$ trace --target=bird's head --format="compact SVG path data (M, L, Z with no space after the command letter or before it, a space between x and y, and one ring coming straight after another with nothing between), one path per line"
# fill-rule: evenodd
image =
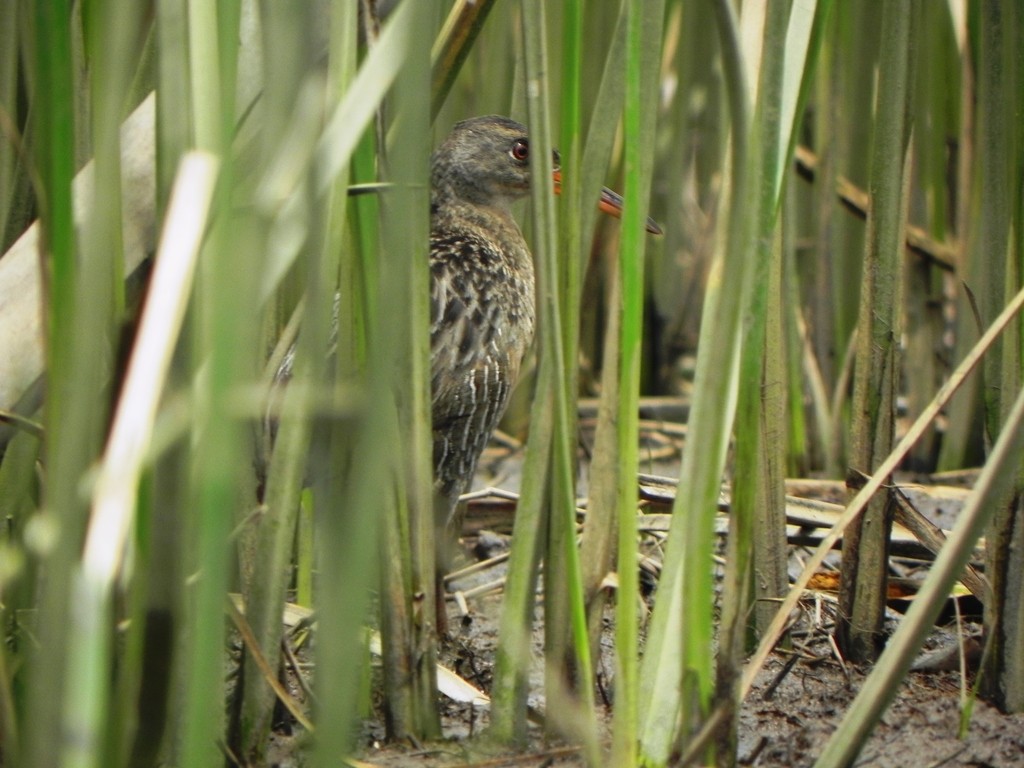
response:
M450 196L469 203L505 207L528 194L530 189L530 146L526 128L518 122L499 116L483 116L462 121L456 124L447 138L434 153L432 164L432 186L436 193ZM557 169L559 160L557 151L553 158L553 169Z
M435 204L457 202L507 209L514 202L530 193L530 145L525 126L506 117L491 115L464 120L456 124L447 138L434 153L432 161L432 187ZM599 209L613 216L621 217L622 197L604 187L598 202ZM552 179L556 193L561 191L560 157L557 151L552 151ZM649 218L646 229L653 234L661 234L661 228Z

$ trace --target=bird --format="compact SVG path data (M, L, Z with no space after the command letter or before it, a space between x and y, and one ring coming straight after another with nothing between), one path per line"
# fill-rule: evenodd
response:
M532 341L535 323L534 270L532 255L512 212L512 204L530 193L530 151L526 128L511 119L493 115L459 121L431 158L430 274L430 363L435 509L439 566L447 565L446 547L454 541L461 526L458 501L471 483L480 456L505 411L524 356Z
M525 127L509 118L494 115L473 118L457 123L431 158L429 263L430 273L430 381L433 449L437 632L444 635L447 627L444 580L462 525L464 509L458 500L470 485L483 450L504 414L525 354L532 343L535 321L535 282L532 256L510 207L530 192L530 146Z
M444 576L452 560L462 523L461 495L468 490L481 455L505 411L525 356L532 343L535 323L535 283L533 257L511 209L514 203L529 195L531 187L530 142L525 126L507 117L492 114L459 121L431 156L429 258L430 286L430 373L437 610L435 630L442 635L447 629ZM621 215L623 200L616 193L603 188L597 207L614 216ZM295 347L293 343L274 379L284 384L291 378ZM557 194L561 190L560 154L553 150L551 161L552 183ZM660 228L649 218L646 229L660 235Z
M442 575L463 522L458 498L468 490L483 450L505 412L524 357L532 342L535 322L535 281L532 255L512 212L512 204L528 195L531 187L530 142L525 126L509 118L492 114L459 121L431 157L430 266L430 361L434 480L434 506L438 567L438 624L445 624ZM622 197L604 188L597 206L616 217L622 211ZM556 193L561 189L559 154L552 152L552 180ZM648 220L648 231L661 233L655 222Z

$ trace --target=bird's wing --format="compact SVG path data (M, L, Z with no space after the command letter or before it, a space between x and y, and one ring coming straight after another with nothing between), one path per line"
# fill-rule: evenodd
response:
M497 302L492 295L493 282L481 270L472 268L472 262L487 261L490 244L465 234L431 239L431 376L433 411L435 428L447 419L456 418L475 400L485 396L503 408L507 383L514 380L519 360L494 338L500 331Z

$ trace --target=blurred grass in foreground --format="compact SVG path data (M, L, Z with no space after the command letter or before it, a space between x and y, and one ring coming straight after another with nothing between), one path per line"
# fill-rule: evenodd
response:
M383 630L387 719L391 736L435 737L434 636L419 616L432 614L427 418L426 193L428 151L458 118L500 112L530 124L535 145L561 144L565 184L559 206L538 187L529 227L541 282L536 380L525 377L510 429L533 416L498 668L492 734L508 741L527 734L526 673L538 561L544 560L548 724L599 764L604 758L591 687L609 574L617 576L617 661L613 764L669 765L685 752L727 763L736 758L729 726L755 667L743 667L754 572L777 577L757 587L758 664L782 633L782 531L776 514L784 461L809 473L843 473L867 417L850 397L850 381L866 372L868 342L852 343L866 243L878 250L873 204L891 213L884 283L894 288L890 328L907 318L905 351L893 336L889 383L925 435L910 459L916 469L960 467L1005 429L1014 428L1020 378L1019 327L985 359L983 385L944 405L948 430L934 429L935 390L981 335L960 281L977 296L983 330L1020 288L1021 205L1010 172L1020 166L1019 93L1023 15L1010 0L908 5L907 92L874 75L883 62L876 13L851 3L745 3L738 19L729 0L586 2L402 3L378 21L347 0L300 3L42 0L9 5L0 35L0 391L16 390L0 406L0 620L0 759L6 766L70 766L263 764L274 703L282 698L315 728L312 764L335 766L365 713L366 626ZM644 624L636 570L637 401L641 394L679 394L691 385L683 371L699 340L688 439L665 564L650 621ZM296 589L317 608L315 702L306 713L276 686L283 604ZM576 397L602 394L583 547L575 549ZM159 232L155 276L197 254L194 283L150 283L149 310L173 297L182 315L156 317L163 339L142 345L132 322ZM999 498L990 541L1004 541L1020 515L1016 482L1000 485L993 468L1012 465L1018 448L1006 433L975 498ZM929 622L924 600L880 662L871 695L886 699ZM997 605L987 620L999 638L1023 622L1009 550L992 548ZM717 628L712 521L723 473L731 482L735 515ZM1005 642L990 656L989 693L1005 708L1020 709L1024 663ZM262 454L270 382L267 359L279 359L301 318L293 380L284 395L269 398L278 443L272 459ZM874 721L860 698L822 762L849 760ZM934 568L935 600L986 520L979 511ZM595 220L593 193L608 178L627 193L622 229ZM910 158L904 200L911 229L881 196L880 176ZM378 197L348 198L348 184L385 180L398 186ZM887 478L897 461L879 442L870 464ZM666 237L643 235L647 196ZM245 613L225 617L229 591L244 594ZM907 142L883 157L877 145L895 130ZM309 484L312 512L297 516L300 488ZM329 357L335 291L339 294L335 356ZM45 405L28 385L46 368ZM864 491L851 502L843 527L867 501ZM805 178L791 173L797 144ZM254 458L265 473L259 501ZM16 242L34 215L40 225Z

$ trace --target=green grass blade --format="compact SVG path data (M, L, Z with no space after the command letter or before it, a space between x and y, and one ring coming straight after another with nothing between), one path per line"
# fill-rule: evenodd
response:
M638 728L639 576L637 567L635 475L638 469L639 403L644 314L646 225L654 157L648 148L654 144L664 2L650 2L631 5L628 15L624 123L625 157L623 236L619 265L621 296L621 310L618 401L618 567L619 587L616 617L616 704L613 738L613 762L623 766L635 765Z
M396 675L385 687L385 698L408 697L408 710L391 713L396 738L409 734L421 739L435 738L441 733L436 694L437 632L432 620L435 611L435 538L438 534L432 489L430 366L430 290L427 246L429 239L429 135L422 127L430 122L429 35L419 34L407 38L405 63L396 80L392 103L396 111L390 128L383 168L394 189L381 200L381 238L379 295L381 344L370 352L382 356L388 391L393 392L395 429L389 451L389 469L400 485L397 528L384 524L385 545L395 549L400 568L384 568L386 588L399 598L383 608L385 616L394 611L396 620L391 626L382 621L383 648L404 675ZM432 26L439 7L436 2L419 2L411 12L410 27L421 31ZM416 615L421 609L424 621Z
M134 521L136 494L159 400L190 293L192 274L216 177L216 161L208 155L190 155L182 165L153 278L154 296L142 321L136 346L95 487L93 509L80 568L76 569L73 580L75 615L69 634L69 695L64 710L64 727L79 737L66 747L62 759L67 766L99 766L108 718L107 707L96 705L109 699L112 651L110 632L116 578L124 567L124 553Z
M595 759L596 731L592 710L593 680L582 607L582 595L575 535L574 455L575 451L575 431L570 427L568 382L575 379L566 372L565 324L574 324L564 316L555 287L560 285L559 275L557 222L553 191L548 179L552 144L550 129L550 110L547 79L547 34L543 4L535 0L522 2L525 73L528 82L536 86L528 89L526 102L532 150L534 257L537 267L539 355L550 362L541 369L550 376L538 376L538 396L553 398L553 412L549 474L552 491L547 560L553 573L552 582L559 583L563 594L545 612L546 649L550 655L546 689L548 697L555 701L565 696L563 672L568 652L567 639L573 636L577 660L583 722L576 725L587 742L589 759Z
M527 94L528 127L531 138L531 158L534 240L533 249L537 272L539 358L535 396L531 410L531 430L509 564L505 603L500 623L500 644L496 656L491 733L502 743L523 742L526 736L526 704L536 569L541 550L541 529L553 524L543 512L549 467L565 474L559 483L562 497L550 502L556 517L564 513L566 501L574 510L574 499L565 499L569 458L553 438L560 431L564 438L567 419L563 378L564 365L560 311L554 292L557 285L555 211L553 191L549 182L551 149L546 80L546 37L542 4L536 0L524 0L522 5L525 65L529 82L533 83ZM549 557L566 557L566 551L549 553ZM563 623L560 630L568 633L568 627Z
M622 465L617 453L616 415L618 404L619 369L607 361L601 372L601 393L592 459L590 465L587 516L581 543L581 567L589 617L592 650L596 657L604 624L605 599L602 594L602 582L612 564L619 507L619 480L617 474ZM596 206L589 204L598 194L622 108L625 78L624 58L626 21L629 5L624 3L615 24L612 43L605 55L602 78L591 115L586 144L581 157L582 166L575 172L576 206L570 209L569 186L563 189L562 219L572 216L579 219L579 238L576 251L565 250L563 258L569 260L574 252L579 254L577 272L583 273L590 260L591 238L597 213ZM618 360L619 327L618 272L608 276L612 283L608 290L611 311L604 332L603 356L605 361ZM567 245L568 232L562 231ZM562 267L568 273L570 266Z
M432 68L431 93L431 120L435 119L440 111L496 0L459 0L453 5L431 52Z
M243 473L248 451L246 427L232 414L233 393L248 372L255 346L255 305L245 297L251 296L255 277L236 227L237 222L230 217L234 171L226 156L232 136L225 131L225 113L233 114L221 63L224 46L237 39L238 29L205 4L190 2L188 8L189 64L192 74L190 98L191 134L197 147L205 147L222 159L222 178L215 194L213 225L200 255L192 342L195 400L191 478L193 500L185 544L187 573L201 573L186 600L183 650L185 683L178 758L183 765L198 765L218 758L218 744L226 740L225 691L220 655L225 641L224 611L226 595L232 580L231 532L244 504L252 503L245 496Z
M658 601L653 612L647 648L641 670L641 759L648 765L665 765L679 728L691 729L708 707L711 691L712 596L711 557L714 536L712 525L736 403L741 301L747 290L723 289L724 275L744 275L753 229L746 182L749 112L736 21L728 1L715 4L732 116L732 148L727 241L723 255L712 267L701 330L707 341L699 346L695 386L688 428L688 443L702 448L684 452L681 480L673 511L675 519L688 521L685 527L676 526L670 533Z
M553 440L550 493L552 513L549 519L547 574L545 581L545 686L552 711L557 713L550 725L584 744L590 761L598 760L596 726L592 713L594 671L590 656L576 532L575 499L577 424L576 412L577 366L563 363L577 358L579 332L580 264L573 258L554 258L562 364L558 365L561 393L556 401L556 416ZM562 70L563 96L559 101L562 128L561 155L564 172L557 239L561 249L550 253L574 254L579 250L579 164L581 153L580 103L580 74L582 38L582 3L570 1L562 10L563 65ZM527 36L527 78L545 71L546 49L550 44L543 16ZM575 670L575 691L567 683L569 670ZM533 115L532 101L528 99L528 111ZM543 57L530 56L538 48Z
M98 422L91 419L89 413L100 408L87 386L95 386L89 370L75 371L75 341L82 342L83 353L96 351L95 343L77 337L77 282L79 278L72 206L71 185L75 166L76 122L74 112L73 69L69 3L62 0L36 2L30 21L33 36L28 42L30 68L28 73L35 119L33 134L34 158L41 185L39 189L44 263L47 271L45 300L47 369L50 376L45 418L48 439L44 450L49 477L44 491L47 513L38 522L60 534L57 547L45 555L47 579L39 599L37 631L41 644L32 658L23 743L26 754L40 766L55 765L62 745L47 725L60 721L64 694L65 624L68 611L69 579L85 517L85 506L78 494L78 483L98 444Z
M186 0L169 0L157 4L156 17L157 51L157 87L156 91L158 122L156 136L156 164L157 214L165 210L180 157L192 143L190 126L191 102L189 96L190 83L187 53L188 49L187 37L188 21Z
M318 693L317 721L338 725L319 730L313 751L314 765L331 768L337 764L337 756L353 748L365 671L361 665L366 655L363 619L371 610L372 591L380 582L380 485L388 480L382 469L386 462L386 447L378 437L373 419L377 409L367 409L351 423L335 421L326 426L311 455L311 470L317 502L318 608L320 631L335 642L318 644L316 679ZM353 232L341 254L337 379L365 386L369 392L374 383L368 365L370 339L375 338L380 303L372 289L377 271L379 202L375 196L362 196L351 204ZM369 134L352 159L354 181L375 180L375 147ZM356 41L356 9L347 3L345 23L335 30L336 42L332 42L332 55L354 56L355 50L340 47Z
M1016 4L983 4L979 11L977 133L978 212L976 249L969 257L978 264L981 279L979 307L983 317L993 314L1006 298L1023 283L1024 241L1021 234L1022 214L1018 169L1024 155L1021 126L1006 110L1007 103L1020 103L1020 87L1024 74L1020 61L1022 12ZM993 588L993 599L985 604L986 633L991 637L991 649L982 665L982 691L1006 711L1024 711L1024 656L1017 640L1024 625L1024 607L1019 588L1024 569L1018 555L1019 535L1024 515L1020 504L1022 481L1019 469L1013 495L1008 491L998 504L987 534L985 572ZM1021 388L1024 329L1020 323L1010 326L1001 345L984 362L984 409L988 437L1015 426L1007 419L1014 393Z
M28 224L30 211L27 205L27 179L25 166L24 147L13 135L6 135L4 140L0 141L0 252L4 252ZM0 122L0 134L10 134L21 128L17 121L19 42L18 33L23 21L19 4L11 4L5 11L5 23L0 32Z
M324 274L319 222L321 209L312 195L313 182L304 175L295 180L293 194L309 217L307 226L298 231L308 258L305 267L307 307L311 314L300 335L295 360L293 385L284 392L277 435L267 474L264 501L266 512L249 528L241 548L245 613L257 647L272 670L280 665L281 619L287 589L291 583L293 546L312 426L310 417L311 397L316 383L324 380L327 365L322 351L328 347L330 310L333 274ZM272 71L265 73L260 167L266 169L255 193L262 218L251 223L263 229L274 210L263 192L279 174L277 170L293 156L282 148L299 132L292 130L295 125L320 125L323 82L311 72L314 64L307 41L314 22L312 11L306 7L290 8L273 4L265 7L262 19L265 59L276 61ZM242 663L243 678L236 750L247 763L264 763L276 696L260 667L248 653ZM301 163L291 162L288 167L303 171ZM311 150L315 136L305 143Z
M354 80L328 120L310 162L317 170L318 194L325 194L348 162L363 134L373 118L380 103L397 76L408 50L414 15L408 6L403 4L396 11L383 29L380 37L363 62ZM301 207L296 199L283 207L275 226L284 236L265 270L260 295L263 301L272 294L295 259L302 239L291 234L302 217Z
M907 144L910 132L908 108L912 82L911 55L914 37L911 4L897 0L883 7L878 107L871 170L871 203L868 221L868 247L865 253L854 382L851 464L869 473L891 452L894 437L900 361L899 344L902 321L903 246L907 212ZM840 590L840 619L837 626L837 640L846 657L863 663L874 659L879 651L886 592L888 541L891 524L884 498L871 503L862 520L852 524L844 541Z

